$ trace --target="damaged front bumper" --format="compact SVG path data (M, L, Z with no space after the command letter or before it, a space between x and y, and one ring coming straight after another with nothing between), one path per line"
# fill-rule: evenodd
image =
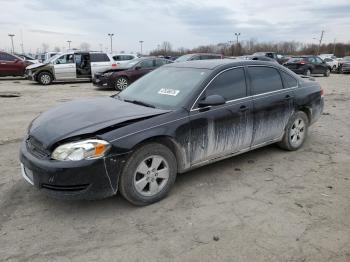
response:
M34 186L50 196L60 199L100 199L116 194L118 186L118 181L122 168L124 162L125 164L125 155L119 156L108 156L104 158L91 160L71 161L60 161L48 159L41 159L31 154L28 150L24 139L21 145L20 152L20 158L22 174L25 179Z

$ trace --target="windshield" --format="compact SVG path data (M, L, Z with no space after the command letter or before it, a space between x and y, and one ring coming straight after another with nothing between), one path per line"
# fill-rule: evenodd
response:
M45 60L44 63L49 63L53 61L57 58L61 56L63 54L57 54Z
M350 56L347 56L343 58L343 61L350 61Z
M210 71L205 69L186 68L166 67L162 67L146 75L135 82L117 96L116 97L123 100L134 101L140 101L144 103L149 104L162 109L176 109L183 105L187 98L195 91L198 84L202 82L208 75Z
M189 55L185 55L181 56L174 61L177 62L182 62L190 60L188 59L190 58L194 55L190 54L187 54Z

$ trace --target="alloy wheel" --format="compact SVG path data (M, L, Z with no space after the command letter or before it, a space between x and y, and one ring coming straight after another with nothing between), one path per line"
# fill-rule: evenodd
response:
M40 79L43 85L44 83L45 85L50 83L51 79L51 77L47 74L43 74L45 75L42 75Z
M164 188L168 181L169 177L169 166L166 160L162 156L156 155L152 155L141 161L136 170L134 176L134 187L138 193L144 196L153 196L159 193Z
M124 78L118 78L116 82L116 88L119 90L124 90L128 85L128 81Z
M301 118L297 118L291 127L290 132L290 140L291 144L295 147L297 147L303 142L305 135L305 123L303 119Z

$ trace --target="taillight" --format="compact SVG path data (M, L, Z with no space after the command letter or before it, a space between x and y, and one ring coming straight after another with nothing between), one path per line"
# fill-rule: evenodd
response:
M306 63L306 62L302 60L303 61L299 61L298 64L303 65L307 64Z
M324 97L324 90L321 86L320 95L321 93L321 97Z
M112 67L117 67L117 64L112 64Z

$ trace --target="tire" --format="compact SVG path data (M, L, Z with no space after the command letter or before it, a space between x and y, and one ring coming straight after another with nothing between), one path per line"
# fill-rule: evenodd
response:
M121 76L121 77L116 78L114 82L114 87L117 91L121 91L127 88L129 84L129 80L125 77Z
M337 71L337 66L335 65L332 67L332 71L335 72Z
M44 85L48 85L52 83L53 79L52 75L50 73L46 72L42 72L38 75L37 79L40 84Z
M330 76L330 72L331 72L330 68L327 68L324 74L325 77L329 77Z
M119 181L119 190L123 197L132 204L142 206L154 203L164 198L170 190L175 181L177 173L177 162L175 156L169 148L159 143L149 143L137 149L130 157L127 161Z
M307 76L311 76L311 70L310 69L307 69L304 71L304 75Z
M304 143L306 139L308 133L309 121L307 116L304 112L300 111L298 111L291 117L286 127L284 135L282 139L278 144L278 146L286 150L293 151L294 151L300 148Z

